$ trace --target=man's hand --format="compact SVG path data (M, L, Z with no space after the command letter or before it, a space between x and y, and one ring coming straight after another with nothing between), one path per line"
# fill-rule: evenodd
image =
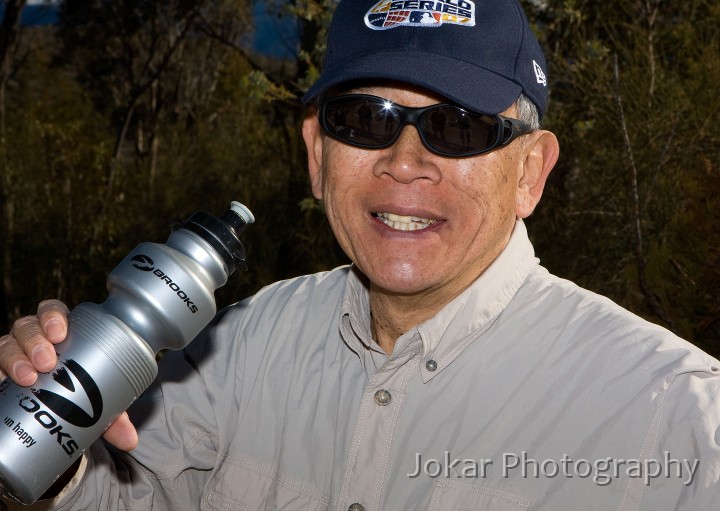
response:
M29 386L35 383L39 372L49 372L58 363L54 345L62 341L67 334L67 321L68 307L58 300L46 300L39 304L36 316L27 316L17 320L9 334L0 337L0 380L8 376L21 386ZM127 451L133 449L137 444L137 433L125 412L104 434L105 440L119 449Z

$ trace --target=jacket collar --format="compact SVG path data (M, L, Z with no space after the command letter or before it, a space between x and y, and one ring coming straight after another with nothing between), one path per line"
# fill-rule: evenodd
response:
M474 283L439 311L436 315L407 332L398 339L391 360L401 356L405 359L408 350L417 351L422 350L421 371L424 381L428 381L441 372L490 326L508 304L532 269L539 264L523 222L518 220L508 243L502 252ZM370 320L369 291L365 280L355 268L349 274L341 308L341 333L348 346L359 355L370 375L389 358L371 337Z

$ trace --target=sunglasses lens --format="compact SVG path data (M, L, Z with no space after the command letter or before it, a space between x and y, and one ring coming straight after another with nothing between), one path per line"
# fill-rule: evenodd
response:
M336 137L350 144L365 147L384 147L391 142L399 126L398 112L395 106L390 103L379 98L354 98L350 96L341 96L330 100L325 103L322 114L323 116L324 128Z
M392 144L404 123L412 124L417 128L426 147L434 152L445 156L460 157L479 154L497 146L499 141L500 126L497 117L469 112L454 105L438 105L417 109L394 104L382 98L360 95L347 95L331 98L324 103L321 112L321 121L323 128L333 136L351 145L368 148L382 148Z
M441 105L425 111L421 117L422 130L426 143L433 150L442 154L459 156L478 153L494 146L498 137L498 123L495 117L468 112L458 107Z

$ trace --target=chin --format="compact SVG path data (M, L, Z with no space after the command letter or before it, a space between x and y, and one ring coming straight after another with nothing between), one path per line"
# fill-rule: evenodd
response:
M382 289L386 292L393 294L404 295L411 295L420 293L432 287L434 283L430 281L417 271L407 271L407 268L398 268L391 272L385 271L379 274L373 272L365 273L372 285Z

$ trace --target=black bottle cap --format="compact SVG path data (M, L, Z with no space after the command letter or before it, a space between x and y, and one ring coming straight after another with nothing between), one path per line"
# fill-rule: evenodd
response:
M247 208L234 201L232 207L219 217L200 211L193 214L187 219L176 224L175 229L181 228L186 229L198 235L209 244L223 260L228 268L228 276L238 267L247 270L246 260L246 251L239 238L248 223L254 222L254 218Z

